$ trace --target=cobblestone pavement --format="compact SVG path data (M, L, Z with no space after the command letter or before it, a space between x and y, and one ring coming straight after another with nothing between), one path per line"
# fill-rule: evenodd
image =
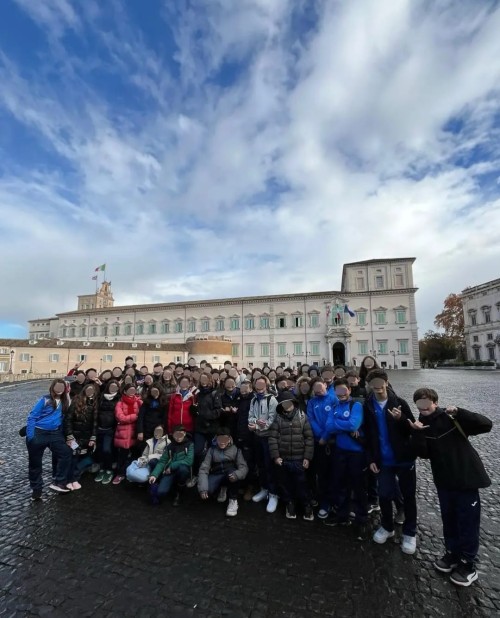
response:
M383 546L355 541L348 529L325 528L319 522L287 521L282 510L271 516L266 514L262 504L241 504L237 518L225 519L223 507L215 502L201 503L192 489L181 507L174 510L168 503L156 508L148 505L145 489L125 484L118 486L95 484L91 475L84 477L82 491L62 496L45 493L42 503L30 503L27 479L27 456L23 440L16 434L31 406L47 387L39 383L0 388L0 419L1 423L0 470L0 616L110 616L227 617L242 618L329 616L339 617L412 616L474 617L500 615L500 497L496 472L500 456L498 430L474 441L494 478L494 486L482 492L483 508L482 541L479 566L480 580L469 589L458 589L432 568L432 561L442 552L441 531L436 496L427 464L419 464L419 545L415 557L404 555L392 540ZM415 386L428 383L447 395L442 403L457 403L490 415L498 422L499 375L428 372L394 372L390 379L400 395L409 398ZM49 481L50 459L46 454L46 485Z

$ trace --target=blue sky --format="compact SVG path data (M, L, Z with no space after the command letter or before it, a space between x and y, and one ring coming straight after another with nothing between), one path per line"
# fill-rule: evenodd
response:
M431 327L447 293L499 277L500 183L500 7L493 0L401 0L397 2L374 0L244 0L136 1L6 0L0 3L0 235L2 250L0 336L20 336L26 332L26 320L75 308L76 296L93 290L92 269L106 261L117 304L339 288L343 262L380 257L416 256L417 307L421 332Z

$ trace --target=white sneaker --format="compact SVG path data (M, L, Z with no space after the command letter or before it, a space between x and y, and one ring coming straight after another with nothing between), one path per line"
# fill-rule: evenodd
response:
M228 506L226 512L226 516L233 517L237 515L238 509L238 501L235 499L229 499Z
M268 503L266 510L269 513L273 513L276 511L278 503L278 496L274 494L269 494L269 498Z
M81 489L82 486L81 485L79 482L76 481L72 483L72 488L73 490L77 490Z
M227 487L223 486L224 487L221 487L218 495L217 500L219 503L223 503L226 501L227 495Z
M196 486L197 484L198 478L197 476L193 476L187 481L186 485L188 488L192 488Z
M381 526L378 529L374 534L373 537L373 541L374 541L379 544L384 544L387 540L388 539L394 537L394 531L390 532L386 530Z
M259 492L252 497L252 501L256 503L260 502L268 498L268 490L262 488Z
M414 554L416 550L416 537L414 536L403 535L402 539L401 548L402 551L407 554Z
M329 514L329 510L322 508L321 508L318 513L318 518L322 519L326 519L327 518Z

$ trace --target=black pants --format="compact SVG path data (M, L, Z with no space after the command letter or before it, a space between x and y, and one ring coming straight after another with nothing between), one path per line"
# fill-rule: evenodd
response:
M443 533L446 550L458 559L462 559L468 562L474 562L479 549L480 516L481 510L479 490L447 490L438 488L437 491L440 504L441 516L443 524Z
M402 529L403 535L412 536L416 536L417 518L416 491L416 474L415 463L410 466L382 466L378 475L379 502L381 511L381 524L385 530L392 532L394 529L394 524L393 501L395 501L398 495L398 486L403 498L403 504L405 519Z
M240 440L242 439L237 440L237 447L240 449L248 467L248 473L243 483L246 486L250 484L256 485L258 481L256 467L254 436L252 434L248 439Z
M48 431L36 428L34 436L31 440L27 440L27 446L29 458L29 476L30 486L32 490L41 490L43 486L42 469L43 455L47 447L54 454L57 460L57 466L55 472L55 482L59 484L63 484L67 483L68 474L72 459L72 450L66 444L61 430Z
M367 510L368 502L366 486L366 476L367 460L365 451L348 451L337 447L334 452L333 457L334 492L337 509L337 516L339 520L346 521L349 519L350 506L352 501L353 510L355 514L355 519L357 523L363 524L367 522L368 511Z
M310 505L310 497L305 470L303 466L303 460L298 461L292 460L288 461L284 460L281 466L275 464L275 474L281 498L286 502L293 502L297 499L303 507Z

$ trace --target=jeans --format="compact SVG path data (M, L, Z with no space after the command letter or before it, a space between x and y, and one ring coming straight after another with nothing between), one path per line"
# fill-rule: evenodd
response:
M98 429L97 433L96 452L95 457L96 461L100 463L102 467L105 471L112 471L113 455L113 451L114 447L113 443L114 433L114 428L109 429Z
M207 449L210 445L215 435L216 434L211 433L207 434L198 432L194 432L194 456L193 475L197 474L200 466L204 458L205 453Z
M126 472L127 465L130 453L129 449L119 447L117 450L117 460L116 475L125 476Z
M479 548L480 519L481 507L478 489L470 490L447 490L438 488L437 491L440 504L441 516L443 524L443 533L446 550L459 560L461 558L468 562L474 562L476 558Z
M378 475L379 504L381 511L381 524L385 530L391 532L394 530L393 507L393 502L398 498L398 485L403 498L403 505L405 520L402 530L403 535L412 536L416 536L417 517L416 494L416 474L415 463L410 466L382 466Z
M184 487L187 481L190 477L191 472L189 467L185 465L181 465L170 474L165 474L162 476L157 484L157 494L159 498L165 497L171 490L173 486L180 488Z
M332 466L334 446L330 444L321 445L315 440L314 447L314 454L309 473L313 490L317 497L321 509L329 509L334 502L333 497Z
M34 436L31 440L27 440L27 445L29 460L29 476L30 486L32 490L40 491L43 487L42 468L43 455L47 447L55 455L57 462L55 477L56 484L64 484L67 482L68 474L71 463L72 451L66 444L61 430L48 431L36 428Z
M255 446L254 437L252 434L249 439L242 440L242 439L237 440L237 445L239 449L240 449L248 467L248 473L245 479L245 484L248 485L256 484L257 480L256 468L255 451Z
M237 499L240 485L240 481L231 482L228 477L230 473L226 473L222 474L208 474L208 494L211 495L213 494L223 486L227 486L227 492L229 499Z
M348 521L351 508L351 503L355 516L356 523L364 524L367 522L368 514L368 502L366 486L366 476L367 460L365 452L344 450L337 447L333 455L334 485L335 504L337 505L337 516L340 521Z
M87 453L82 455L76 454L72 454L71 465L68 474L68 482L74 482L79 481L84 471L91 467L93 463L93 456Z
M255 435L255 453L261 487L267 490L272 494L276 494L277 489L274 470L275 466L271 458L268 442L268 438L263 436Z
M282 465L275 465L275 472L281 497L286 503L293 502L297 499L302 506L310 506L310 494L307 481L306 472L303 466L303 459L299 461L291 460L283 460Z

